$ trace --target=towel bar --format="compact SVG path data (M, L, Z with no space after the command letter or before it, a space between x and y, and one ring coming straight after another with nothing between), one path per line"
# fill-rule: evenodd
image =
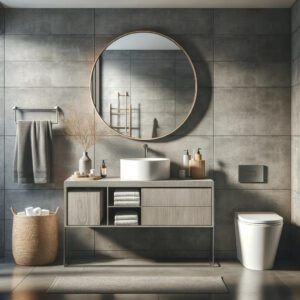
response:
M24 111L24 110L33 112L37 111L42 112L52 112L50 111L56 112L56 122L52 122L52 124L58 124L59 112L59 106L55 106L52 108L22 108L15 106L11 108L15 111L15 122L17 125L17 110L21 110Z

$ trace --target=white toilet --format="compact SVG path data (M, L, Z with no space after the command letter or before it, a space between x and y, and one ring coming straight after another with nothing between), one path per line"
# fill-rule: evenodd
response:
M283 225L283 218L277 214L272 212L237 212L235 215L235 229L236 235L237 255L239 260L245 268L255 270L259 270L272 269L276 255Z

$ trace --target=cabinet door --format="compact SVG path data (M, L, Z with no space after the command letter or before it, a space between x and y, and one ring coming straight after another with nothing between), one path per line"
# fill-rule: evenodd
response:
M212 197L210 188L143 188L142 191L142 206L165 206L163 207L172 206L177 206L181 207L184 206L211 206L212 201L211 198Z
M211 207L142 207L142 225L149 226L210 226L212 223L212 212Z
M81 226L100 226L103 215L103 191L94 191L96 192L88 191L72 191L68 193L67 211L68 225Z

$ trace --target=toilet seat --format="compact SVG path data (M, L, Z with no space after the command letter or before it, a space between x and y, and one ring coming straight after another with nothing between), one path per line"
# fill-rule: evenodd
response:
M240 212L235 214L238 221L249 224L257 225L261 224L274 225L281 225L283 222L283 218L277 214L273 212L260 212L262 213L257 212L253 213L249 212Z

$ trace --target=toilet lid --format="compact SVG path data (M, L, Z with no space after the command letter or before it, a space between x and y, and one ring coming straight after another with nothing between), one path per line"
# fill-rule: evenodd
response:
M240 212L235 214L238 220L244 222L252 224L282 224L283 222L283 218L277 214L273 212L263 212L259 213L255 212L255 213L248 212L244 212L242 213Z

